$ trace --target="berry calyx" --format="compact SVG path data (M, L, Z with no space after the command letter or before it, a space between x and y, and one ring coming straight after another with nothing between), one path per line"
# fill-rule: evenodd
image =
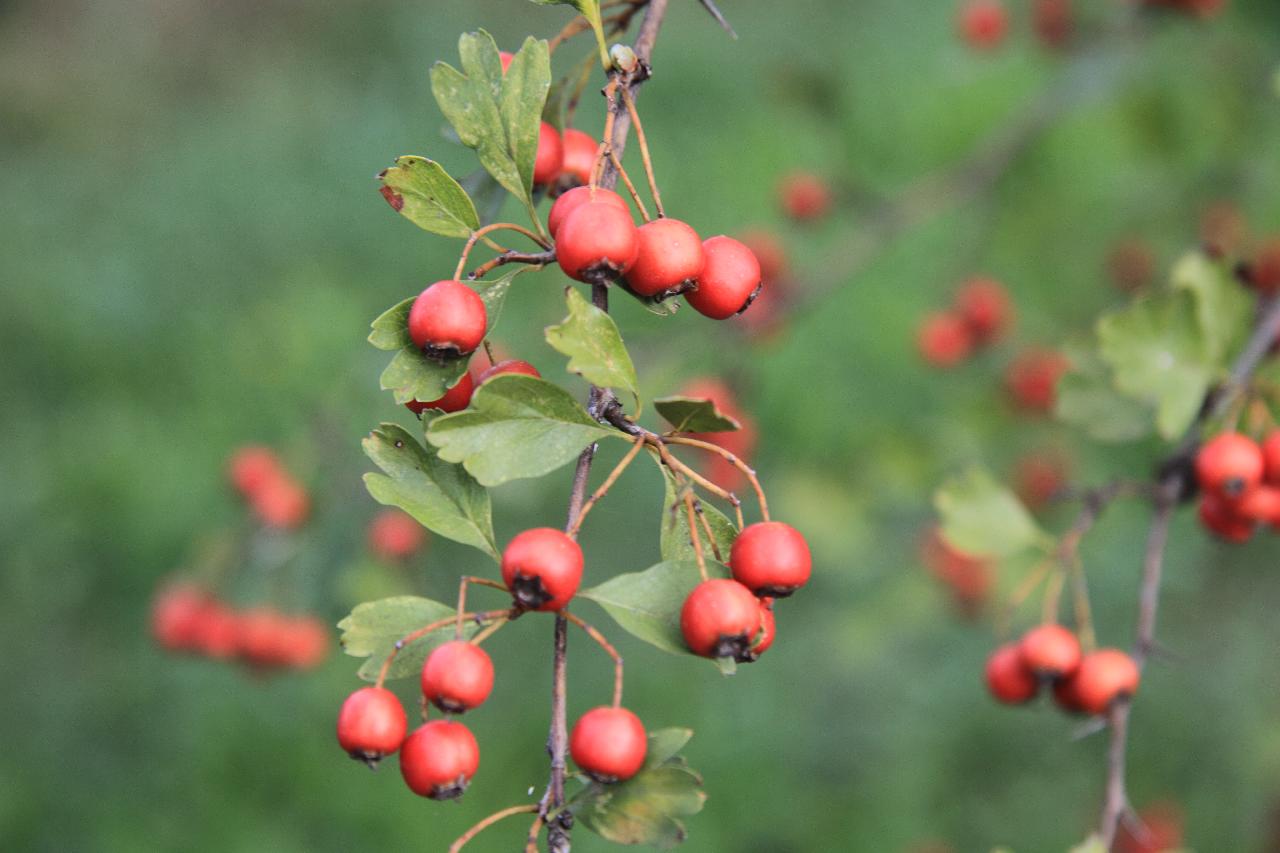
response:
M482 385L487 381L495 376L505 374L520 374L540 378L541 374L534 366L525 361L517 359L508 359L495 363L480 375L478 384Z
M566 275L577 280L588 282L611 279L630 270L639 252L639 238L629 210L624 210L606 201L588 200L566 215L557 232L555 249L557 261Z
M1023 636L1018 645L1023 664L1028 670L1040 676L1052 678L1059 678L1071 675L1081 663L1081 649L1079 641L1071 631L1058 624L1045 624L1032 629Z
M1076 692L1074 678L1070 677L1055 681L1052 688L1054 703L1063 711L1070 714L1082 714L1087 713Z
M518 607L528 610L555 611L567 605L579 587L584 563L583 553L577 543L561 531L551 528L534 528L518 534L507 546L502 555L501 573Z
M582 771L598 781L608 783L623 781L632 777L643 767L647 751L647 733L640 719L629 710L619 707L598 707L587 712L575 723L570 738L570 753L573 760Z
M752 661L752 646L762 627L759 601L751 591L735 580L719 578L701 582L686 598L681 610L681 630L686 643L695 654L712 658L731 658L739 662Z
M924 319L917 331L916 344L921 357L929 364L944 368L954 367L967 359L973 351L974 341L970 328L958 314L950 311L929 313Z
M443 360L462 357L473 352L483 340L487 325L487 313L483 300L470 288L457 280L443 280L430 285L414 301L408 317L408 328L412 341L429 356Z
M454 640L437 647L427 656L421 675L421 686L425 698L444 712L461 713L479 706L488 698L494 684L494 667L488 654L481 647L466 641Z
M1136 663L1130 655L1118 649L1101 649L1083 657L1071 681L1073 694L1082 709L1087 713L1095 715L1104 713L1118 699L1131 696L1137 691L1140 680L1140 672Z
M779 598L788 596L808 582L811 572L811 555L806 540L796 529L782 522L771 521L752 524L743 529L731 547L729 563L734 579L757 595Z
M547 225L548 231L553 238L557 237L560 226L570 214L581 206L592 201L613 206L630 215L630 209L624 199L613 191L598 187L593 190L588 185L570 189L560 195L553 204L548 215Z
M433 720L419 727L404 740L400 752L400 767L402 776L409 788L419 795L435 800L453 799L462 795L479 766L479 748L474 736L464 724L450 720Z
M1265 463L1263 452L1257 443L1247 436L1233 432L1225 432L1216 436L1202 446L1196 456L1195 465L1197 480L1202 490L1230 498L1238 498L1258 485L1263 478Z
M972 278L963 284L956 294L954 303L956 312L972 333L974 341L981 346L992 343L1005 334L1013 321L1013 308L1009 295L1001 284L992 278Z
M541 122L539 130L539 136L533 174L533 183L537 185L546 185L556 181L562 170L564 154L562 138L553 126L546 122Z
M463 410L469 406L476 382L469 371L461 376L458 381L439 398L433 401L425 402L414 400L405 404L414 414L421 415L426 409L435 409L445 413L450 413Z
M703 241L705 259L704 268L696 280L696 288L686 293L685 298L697 312L713 319L726 319L747 309L757 294L761 285L762 277L760 265L753 252L744 244L730 237L719 235Z
M959 28L963 39L972 47L983 50L995 49L1003 40L1008 30L1008 17L1003 5L997 0L970 0L960 9Z
M405 739L407 728L407 717L397 697L388 689L376 687L364 687L350 694L342 705L337 722L337 736L340 746L354 758L374 766L382 758L397 751Z
M696 231L683 221L669 218L659 218L640 226L637 230L639 249L635 263L626 275L626 284L636 293L642 296L652 296L675 287L686 280L695 279L703 272L705 257L703 246Z
M1204 492L1198 507L1198 518L1206 529L1227 541L1239 544L1248 541L1253 535L1255 528L1254 521L1241 515L1235 503L1215 493Z
M993 697L1004 704L1021 704L1029 701L1037 695L1039 688L1039 678L1025 666L1018 643L1009 643L998 648L989 656L985 669L985 677L988 688Z
M594 169L599 142L589 134L575 128L565 128L563 135L563 152L562 175L572 176L579 184L586 185L590 182L592 170Z

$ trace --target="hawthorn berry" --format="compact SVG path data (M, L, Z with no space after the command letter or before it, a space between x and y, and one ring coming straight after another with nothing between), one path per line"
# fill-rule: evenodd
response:
M1074 696L1083 710L1092 715L1102 714L1119 698L1133 695L1137 691L1140 679L1140 672L1136 663L1129 654L1117 649L1101 649L1082 658L1072 680Z
M797 172L785 176L779 183L778 190L782 208L789 217L798 221L810 221L822 218L829 212L832 202L832 194L826 181L817 175L805 172Z
M1280 291L1280 237L1272 237L1259 248L1247 268L1247 283L1261 294L1271 296Z
M555 246L556 258L565 274L574 279L588 282L615 277L630 270L639 252L639 236L629 211L606 201L588 199L569 212L559 224Z
M1056 388L1059 380L1068 367L1068 363L1064 356L1052 350L1040 349L1026 349L1008 365L1005 376L1006 387L1016 406L1029 412L1042 413L1052 411L1056 401Z
M754 254L745 244L720 234L703 241L705 260L703 270L696 280L696 287L685 294L686 301L700 313L713 319L724 319L747 310L761 287L762 278L760 265Z
M1073 26L1072 0L1035 0L1033 11L1033 26L1039 40L1048 48L1057 49L1064 47L1071 37Z
M997 0L969 0L960 9L958 25L963 39L973 48L988 50L996 47L1004 40L1008 27L1008 16L1003 4Z
M546 185L555 181L560 174L563 166L564 150L562 138L553 126L544 121L540 124L538 144L533 173L533 183L537 185Z
M573 760L583 772L600 782L609 783L630 779L643 767L647 751L647 733L640 719L626 708L602 706L588 711L576 722L570 736L570 753Z
M407 716L397 697L388 689L377 687L364 687L350 694L342 705L337 722L337 735L340 746L354 758L373 765L385 756L396 752L404 741L407 729Z
M572 176L579 184L586 185L590 183L591 175L596 163L599 142L589 134L575 128L565 128L563 135L563 153L562 174Z
M1039 680L1035 673L1028 669L1024 664L1019 645L1014 642L1001 646L991 653L985 666L985 677L988 688L993 697L1004 704L1019 704L1027 702L1037 695L1039 688Z
M488 654L479 646L463 640L455 640L440 645L427 656L421 675L421 686L425 698L443 711L453 713L461 713L479 706L488 698L494 684L494 667Z
M272 607L259 606L242 613L239 620L237 651L240 657L248 663L263 668L279 666L287 663L289 658L290 626L286 618Z
M652 296L675 287L685 281L695 279L703 272L705 257L703 246L696 231L683 221L664 217L643 224L637 230L639 249L635 263L626 275L626 283L634 292L642 296Z
M1235 509L1239 516L1245 519L1274 526L1280 525L1280 488L1266 484L1262 484L1246 492L1237 503Z
M175 583L161 589L154 598L151 610L151 625L153 636L162 647L172 651L192 649L200 615L208 600L207 594L196 586L184 583Z
M425 723L405 738L400 750L400 767L402 775L409 788L419 795L435 800L453 799L462 795L479 766L479 748L474 736L465 725L457 721L440 719Z
M757 659L767 651L773 644L776 637L776 620L773 608L774 599L767 597L759 599L761 625L760 630L751 649L752 659Z
M1079 641L1071 631L1058 624L1045 624L1029 630L1018 643L1019 652L1024 666L1030 671L1040 676L1052 678L1059 678L1071 675L1081 663L1081 649Z
M1273 485L1280 485L1280 430L1272 430L1265 437L1260 446L1264 461L1264 480Z
M954 302L955 312L968 327L976 344L987 345L997 340L1006 332L1013 321L1013 308L1009 295L999 282L991 278L979 277L966 281L957 292Z
M388 508L379 512L370 523L367 536L370 550L377 556L387 560L400 560L410 557L422 548L426 540L426 531L419 523L406 513L398 509Z
M1265 466L1263 451L1252 438L1236 432L1224 432L1205 443L1196 454L1195 470L1198 483L1202 490L1233 499L1240 497L1262 482Z
M232 456L229 462L229 476L234 487L244 496L250 496L281 475L283 468L275 452L266 447L256 446L239 448Z
M409 402L405 405L415 414L420 415L427 409L435 409L445 413L450 413L460 411L468 407L476 384L469 370L461 376L455 384L451 387L438 399L427 402L423 402L415 400Z
M762 629L762 622L759 601L749 589L735 580L718 578L701 582L686 598L681 610L681 630L686 643L695 654L712 658L732 658L740 663L752 660L752 643Z
M962 612L966 615L974 615L986 600L995 581L992 561L959 551L944 538L935 526L925 534L920 546L921 560L935 577L948 586Z
M1041 508L1062 491L1067 481L1067 464L1061 456L1053 452L1043 451L1020 457L1015 464L1014 477L1014 490L1022 502L1033 511Z
M578 544L562 531L551 528L534 528L523 532L514 537L503 552L501 563L502 577L512 593L517 606L529 610L554 611L565 607L576 592L580 583L584 564L583 554Z
M505 374L520 374L540 378L541 374L538 370L526 361L515 359L507 359L493 364L480 375L478 383L482 385L487 381L495 376Z
M239 649L242 624L240 617L231 607L219 601L211 599L205 603L196 616L191 644L193 649L210 658L224 660L233 657Z
M414 301L408 317L408 329L414 344L430 356L440 359L458 358L472 353L483 340L487 325L487 313L484 302L471 288L457 280L443 280L430 285Z
M581 186L570 189L560 195L553 204L548 215L547 225L548 231L554 239L558 234L559 227L574 210L590 201L611 205L630 215L630 209L624 199L613 191L598 187Z
M715 445L744 461L748 459L753 451L757 440L757 431L753 420L740 406L732 389L718 378L704 377L687 382L680 391L681 395L695 399L709 399L721 413L737 421L740 426L738 430L710 433L694 433L689 436ZM713 482L731 491L735 491L744 485L745 477L739 469L720 455L709 452L708 462L703 467L703 473Z
M1206 492L1202 494L1198 509L1198 518L1206 529L1227 541L1239 544L1248 541L1253 535L1255 528L1254 521L1241 515L1235 503L1215 493Z
M293 619L288 633L289 639L286 645L287 653L286 664L302 669L311 669L322 663L328 655L330 639L327 625L317 617L304 617Z
M1070 714L1080 714L1087 713L1076 691L1076 684L1073 676L1055 681L1052 687L1052 691L1055 704L1063 711Z
M973 335L969 327L960 316L953 312L933 312L926 316L917 331L916 342L919 353L926 362L934 366L946 368L954 366L964 361L971 355L974 345Z
M310 511L310 498L305 488L286 475L281 475L267 482L250 496L250 505L263 523L270 527L281 529L293 529L299 527L306 519Z
M752 524L744 528L732 543L729 564L734 579L757 595L777 598L789 596L807 582L811 573L811 555L806 540L796 529L782 522L771 521Z

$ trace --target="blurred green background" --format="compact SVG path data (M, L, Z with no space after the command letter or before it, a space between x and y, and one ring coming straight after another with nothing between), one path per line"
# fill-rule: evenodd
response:
M393 764L372 775L337 750L331 726L358 662L335 653L318 673L255 679L230 665L165 656L146 630L151 591L205 536L246 523L223 478L227 453L249 440L277 445L313 489L318 510L287 579L240 578L233 594L317 611L332 623L382 582L363 556L363 527L375 508L361 487L361 436L381 420L407 418L376 385L385 357L363 341L371 317L452 268L457 247L393 215L372 178L399 153L427 154L464 175L474 155L444 140L426 74L435 59L455 60L458 33L484 26L505 46L557 31L569 13L513 0L462 3L312 0L5 0L0 7L0 338L3 342L0 520L0 848L8 850L439 850L476 819L543 786L551 622L529 618L491 640L500 679L492 700L469 720L483 748L482 770L461 804L430 804L405 791ZM775 227L816 299L769 345L754 345L688 311L662 321L619 298L616 311L651 396L705 372L733 375L764 436L757 461L779 516L809 532L819 563L811 589L779 609L779 644L759 663L726 680L701 661L672 657L619 636L629 663L627 701L651 726L689 725L698 731L686 754L707 779L708 807L690 821L690 851L904 851L933 838L960 850L1062 850L1088 833L1100 796L1105 735L1072 741L1078 725L1047 708L997 708L980 684L992 628L960 620L914 554L934 486L952 470L981 459L1003 474L1017 454L1047 444L1071 449L1083 480L1147 471L1161 449L1091 450L1054 426L1018 418L1001 403L998 376L1015 349L1006 344L955 372L926 371L913 350L914 325L967 274L982 269L1004 280L1019 304L1018 342L1056 344L1118 298L1101 272L1112 241L1136 233L1156 247L1163 268L1194 241L1201 208L1230 198L1260 231L1280 231L1280 106L1271 79L1280 56L1280 14L1273 0L1239 0L1215 23L1156 20L1147 35L1057 56L1036 45L1019 2L1009 43L988 57L957 43L951 2L812 0L723 4L742 38L731 42L692 0L674 0L641 103L668 209L706 234ZM1134 712L1131 787L1136 804L1172 797L1187 811L1188 845L1203 850L1276 850L1268 817L1280 798L1280 704L1277 548L1269 536L1237 549L1208 542L1184 512L1175 529L1159 632L1177 661L1151 668ZM795 167L886 195L963 157L1052 86L1078 95L987 192L893 241L860 276L841 278L835 259L862 223L847 213L806 229L781 221L774 183ZM595 578L656 562L660 478L641 467L592 516L583 543ZM1145 515L1119 507L1084 546L1103 643L1128 644ZM500 344L580 391L540 334L563 315L558 272L522 278L507 306ZM499 541L528 525L562 523L569 469L497 491ZM493 572L475 553L437 538L412 583L445 598L461 572ZM574 636L570 664L571 715L607 696L608 662ZM514 820L473 841L475 851L514 849L526 826ZM1120 2L1079 3L1091 27L1116 17ZM588 95L579 123L596 132L600 112ZM583 830L574 845L585 853L610 847ZM594 606L582 613L620 635Z

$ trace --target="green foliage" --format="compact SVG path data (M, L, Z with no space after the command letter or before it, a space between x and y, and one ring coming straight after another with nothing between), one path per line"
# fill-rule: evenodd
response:
M474 204L463 188L435 161L415 156L401 156L395 160L395 164L378 175L383 184L383 194L394 209L419 227L430 232L447 236L464 238L480 227L480 221Z
M688 432L703 433L735 431L741 428L741 424L733 418L719 411L711 400L694 398L678 395L654 399L655 408L671 425L674 432Z
M934 504L941 517L942 534L953 546L967 553L980 556L1009 557L1043 542L1048 538L1014 494L995 480L986 470L975 467L947 481L935 493Z
M701 580L696 562L688 560L662 562L641 572L620 574L594 587L579 591L578 596L596 602L625 630L642 640L668 652L676 654L691 654L684 642L680 626L680 614L685 599ZM707 560L708 573L713 577L728 577L728 570L713 561Z
M695 557L688 521L688 513L678 495L674 477L667 467L658 463L664 475L664 500L660 526L660 553L665 562L693 561ZM727 561L730 549L738 531L734 523L714 506L706 502L701 502L701 510L714 536L715 550L700 523L698 527L698 535L703 544L704 554L709 561L717 549L723 561Z
M1071 366L1058 382L1054 414L1058 419L1082 430L1093 439L1106 442L1124 442L1136 440L1150 435L1154 428L1154 414L1149 406L1122 393L1113 385L1107 364L1088 346L1070 345L1063 350Z
M351 656L368 658L359 669L359 677L368 681L375 681L385 659L402 638L417 630L456 614L456 610L433 600L415 596L399 596L359 604L338 625L341 632L340 642L344 651ZM398 679L418 673L431 650L455 637L455 625L449 624L405 645L397 654L388 671L388 679ZM472 620L463 625L463 638L471 637L479 629Z
M566 293L569 315L558 325L547 327L545 334L546 340L556 350L570 357L566 368L597 386L628 391L634 396L638 410L640 402L637 374L614 318L586 300L576 288L568 287Z
M371 496L381 504L399 507L435 533L476 548L497 559L498 553L493 530L489 493L459 466L442 462L432 448L425 448L407 431L395 424L384 424L363 440L364 451L384 473L366 473L363 480Z

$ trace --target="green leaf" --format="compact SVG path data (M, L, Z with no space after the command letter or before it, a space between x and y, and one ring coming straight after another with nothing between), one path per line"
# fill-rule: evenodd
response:
M553 348L569 357L567 369L582 376L594 385L631 392L639 405L638 381L634 366L614 320L610 315L588 302L577 289L571 287L566 290L569 315L561 324L546 328L545 338Z
M1243 344L1251 328L1255 299L1233 275L1225 261L1215 261L1198 251L1182 257L1174 266L1171 278L1173 290L1189 292L1195 300L1196 319L1203 336L1205 354L1213 362L1221 364Z
M508 140L508 149L520 176L526 197L532 192L534 164L537 152L541 120L551 81L549 50L548 43L529 36L515 54L502 81L499 103L499 109Z
M942 535L957 549L978 556L1008 557L1044 541L1047 536L1012 492L1000 484L984 469L974 468L948 481L935 493L934 502L942 521Z
M438 448L440 457L448 462L461 463L483 486L494 486L515 479L541 476L573 460L588 445L601 439L623 434L598 424L567 391L541 379L523 375L504 374L496 376L477 388L468 410L435 418L428 429L427 439Z
M1096 440L1106 442L1126 442L1146 437L1154 431L1154 412L1150 406L1120 393L1113 384L1110 369L1087 347L1069 345L1063 348L1070 366L1057 385L1055 414L1058 419L1079 428Z
M408 314L417 296L406 299L389 309L371 323L372 330L368 338L369 342L378 349L392 351L414 346L407 329Z
M654 400L655 409L672 425L673 431L704 433L734 431L741 428L741 424L730 416L719 411L711 400L679 396L670 396Z
M358 671L359 678L375 681L384 661L399 640L416 630L454 615L457 610L432 600L415 596L399 596L357 605L338 625L342 633L340 640L343 649L348 655L367 658ZM454 638L455 627L450 624L410 643L398 652L388 672L388 679L403 678L420 672L427 655L432 649ZM473 620L464 624L463 636L468 638L478 630Z
M671 727L649 732L645 764L646 769L661 766L677 755L691 739L694 733L692 729Z
M608 785L593 782L572 800L570 807L576 819L586 828L615 843L632 845L645 844L668 850L686 839L686 830L680 818L696 814L703 808L706 798L699 775L681 764L667 764L643 770L625 782Z
M627 632L665 651L677 654L690 654L680 628L680 611L687 596L701 580L696 562L685 560L659 563L642 572L620 574L594 587L579 592L578 596L596 602ZM729 572L722 566L708 559L708 573L713 577L727 577Z
M462 467L444 462L430 449L423 448L411 434L396 424L384 424L363 440L364 451L384 473L367 473L364 477L366 487L375 500L384 505L399 507L433 532L450 539L476 548L497 559L498 553L493 529L489 494Z
M510 286L515 277L530 271L532 267L520 265L510 268L496 279L470 281L464 282L478 294L485 305L487 322L486 335L491 335L498 324Z
M1116 389L1127 395L1155 406L1157 431L1163 438L1171 440L1181 435L1192 424L1218 368L1215 361L1208 353L1206 339L1197 319L1196 299L1183 289L1171 294L1136 301L1127 308L1104 315L1098 322L1097 331L1101 358L1112 368Z
M381 192L392 208L423 229L440 235L465 238L480 226L478 215L473 202L460 185L437 162L417 156L403 156L396 159L394 166L383 171L379 176L382 183Z
M689 530L688 517L682 499L678 504L674 477L666 466L660 464L665 484L663 510L660 528L660 550L663 561L671 562L696 560ZM722 560L727 562L732 544L738 533L735 524L713 505L703 501L701 505L703 514L707 520ZM704 545L704 555L710 559L715 553L704 531L699 524L699 536Z

